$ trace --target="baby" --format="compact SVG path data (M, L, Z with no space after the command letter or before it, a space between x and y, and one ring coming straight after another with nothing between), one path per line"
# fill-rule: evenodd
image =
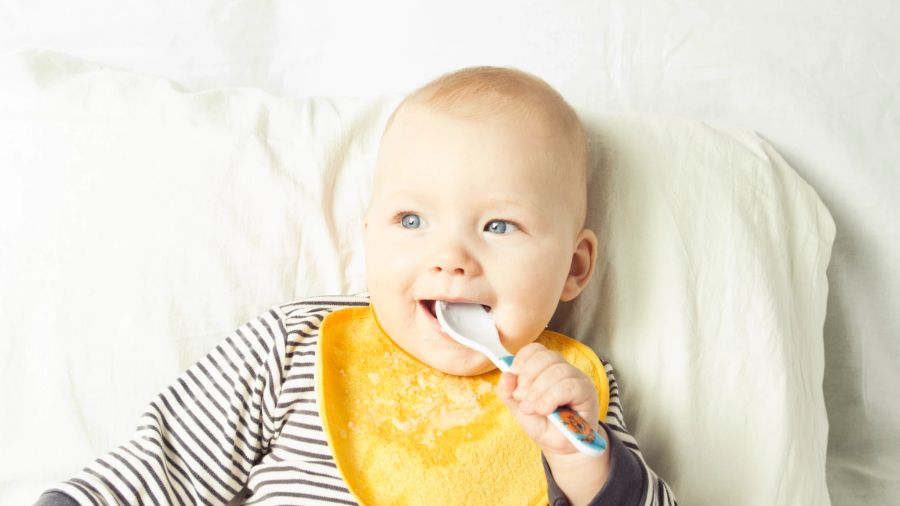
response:
M151 402L132 440L90 464L80 474L41 495L38 504L226 504L622 504L675 504L670 490L645 464L634 439L626 432L612 370L583 345L545 329L559 302L575 299L593 276L598 239L585 227L587 146L583 129L574 111L555 90L538 78L516 70L480 67L444 75L405 98L388 121L379 147L372 197L364 225L368 295L311 298L278 305L238 329ZM440 328L434 313L435 301L479 303L490 310L504 347L515 356L511 372L500 374L486 357L455 342ZM580 454L545 417L561 405L573 408L604 438L608 449L599 456Z

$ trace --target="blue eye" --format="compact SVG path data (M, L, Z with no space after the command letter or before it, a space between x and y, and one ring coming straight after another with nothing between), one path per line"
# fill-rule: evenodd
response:
M508 221L504 220L493 220L485 226L485 230L493 233L500 234L505 234L510 233L519 229L516 225Z
M410 213L406 213L402 215L400 222L402 227L409 229L418 229L421 225L421 219L418 215Z

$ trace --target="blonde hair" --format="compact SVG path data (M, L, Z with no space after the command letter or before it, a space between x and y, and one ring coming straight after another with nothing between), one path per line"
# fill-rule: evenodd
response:
M552 164L562 177L573 177L572 181L579 189L578 214L583 218L586 211L586 176L588 156L585 132L576 112L554 88L537 76L514 68L479 66L466 68L442 75L409 94L395 109L387 121L382 137L388 132L396 117L406 106L413 104L423 105L441 112L464 118L477 118L489 115L514 115L525 121L536 123L563 139L565 155L562 160L554 159Z

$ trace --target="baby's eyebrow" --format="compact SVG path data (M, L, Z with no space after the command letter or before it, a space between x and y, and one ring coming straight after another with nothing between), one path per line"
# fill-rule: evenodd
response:
M430 201L424 196L417 192L406 190L392 190L380 194L379 199L381 201L389 207L396 208L418 208L426 206Z
M522 199L518 199L506 196L489 197L487 200L491 205L502 206L507 206L517 208L528 213L535 213L541 215L539 206L528 200Z
M483 207L490 208L513 208L518 211L530 215L535 215L539 216L543 214L539 206L530 200L503 194L504 195L486 195L479 200ZM386 194L392 200L397 200L402 199L413 206L424 205L432 205L434 202L421 192L406 188L395 189Z
M413 200L426 200L419 194L421 193L412 190L404 189L397 189L389 192L388 195L393 198L407 198Z

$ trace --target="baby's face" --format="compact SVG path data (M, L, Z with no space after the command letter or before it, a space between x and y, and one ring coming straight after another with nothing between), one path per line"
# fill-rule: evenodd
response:
M434 315L434 300L471 302L490 306L504 346L513 353L536 339L550 320L563 293L581 223L571 205L574 189L542 161L559 143L542 134L541 129L512 118L462 119L417 104L404 107L383 139L378 158L372 201L366 220L365 241L368 288L377 319L393 340L410 355L441 371L459 375L479 374L495 368L485 357L453 341L440 327Z

